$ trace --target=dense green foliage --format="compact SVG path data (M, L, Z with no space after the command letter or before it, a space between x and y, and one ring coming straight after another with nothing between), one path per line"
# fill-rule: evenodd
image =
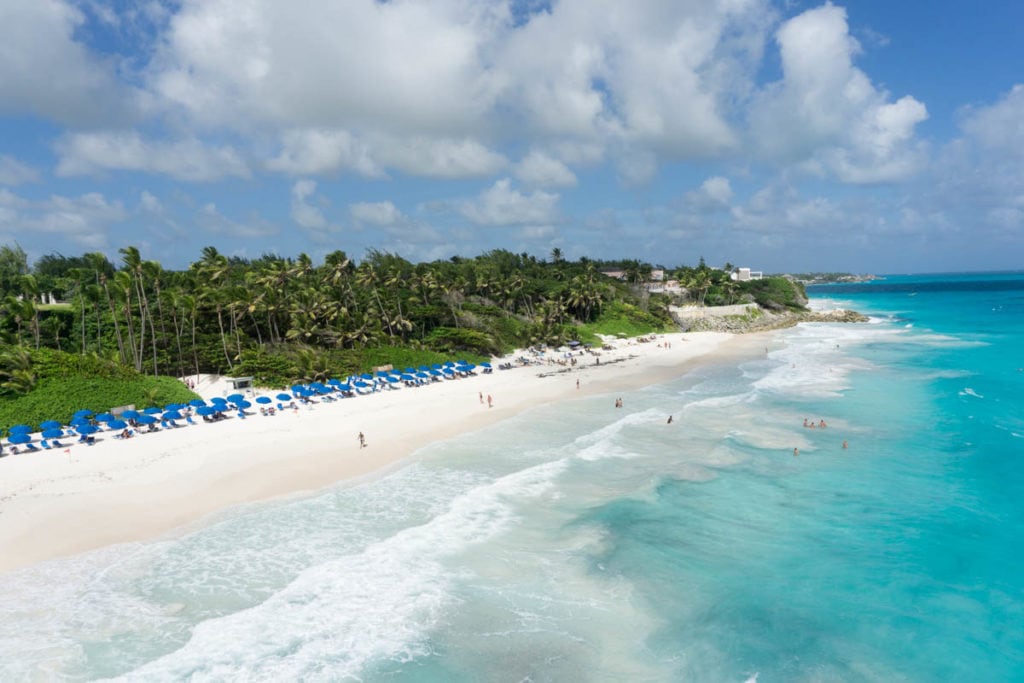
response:
M597 334L637 335L670 329L669 303L727 304L754 300L769 308L799 308L801 293L785 278L739 283L730 280L728 271L705 266L660 269L664 281L676 281L672 296L653 292L654 266L636 261L566 261L556 249L549 261L500 249L475 257L414 264L394 254L372 251L357 265L341 251L330 252L318 266L304 253L295 258L267 254L252 260L226 257L210 246L184 271L167 271L156 261L144 260L136 247L121 248L119 267L97 252L77 256L45 255L31 267L18 245L0 247L0 349L0 402L6 404L49 389L51 378L85 378L107 382L87 404L83 393L72 395L77 405L139 403L141 395L130 387L146 376L187 376L206 372L258 378L259 383L276 386L340 376L384 365L417 366L458 357L477 360L524 346L563 343L572 339L597 342ZM142 395L163 390L155 383L142 389ZM613 278L602 273L613 270L622 274ZM19 403L34 416L36 408ZM45 303L55 296L61 303Z
M769 277L759 280L755 280L742 283L744 293L749 294L758 305L769 310L803 310L807 302L806 293L802 284L789 278L783 277Z
M3 385L0 389L0 426L8 427L19 422L36 427L41 421L53 419L67 424L76 410L87 408L99 413L118 406L133 405L140 409L193 399L197 396L176 378L145 376L117 363L91 355L70 354L49 349L27 350L14 347L0 354L0 374L6 377L18 371L28 387Z

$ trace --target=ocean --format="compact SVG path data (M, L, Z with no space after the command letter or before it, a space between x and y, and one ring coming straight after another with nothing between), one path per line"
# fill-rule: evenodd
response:
M1024 273L891 276L875 282L810 288L814 308L851 307L872 316L868 324L807 324L773 333L767 347L742 362L712 364L637 391L584 398L538 409L494 426L428 447L386 476L300 498L232 508L187 531L152 542L121 545L8 573L0 585L0 680L385 681L1024 681Z

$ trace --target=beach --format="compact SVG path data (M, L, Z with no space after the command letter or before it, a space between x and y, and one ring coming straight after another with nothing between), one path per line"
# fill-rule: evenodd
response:
M619 338L598 356L576 354L576 367L544 363L433 383L426 386L385 391L286 410L273 416L252 415L209 424L201 423L121 440L102 432L96 445L10 455L0 462L0 572L119 543L147 540L196 524L205 517L235 505L312 492L342 481L357 481L389 471L415 451L437 441L479 429L532 408L564 400L633 389L680 376L696 364L732 354L747 357L765 344L757 335L737 336L725 333L659 334L648 342ZM496 364L524 355L517 351ZM360 448L359 433L365 434L366 448ZM277 393L257 390L254 395Z

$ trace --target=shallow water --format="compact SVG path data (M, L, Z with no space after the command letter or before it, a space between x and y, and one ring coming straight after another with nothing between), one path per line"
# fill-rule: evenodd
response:
M157 542L125 545L8 574L0 591L0 680L52 679L201 680L553 681L620 680L641 681L1020 680L1024 669L1024 562L1018 556L1024 520L1021 332L1024 325L1024 276L897 277L873 285L822 288L812 294L816 306L847 305L874 315L869 325L807 325L778 333L769 353L738 366L711 366L623 396L624 409L603 395L555 405L425 449L390 476L305 499L253 505L227 512L191 532ZM804 429L803 418L827 421L827 429Z

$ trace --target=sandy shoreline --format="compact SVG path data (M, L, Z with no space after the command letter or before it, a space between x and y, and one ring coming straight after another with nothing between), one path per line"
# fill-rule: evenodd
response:
M552 401L632 389L678 377L698 363L754 356L765 344L765 336L703 332L659 335L655 342L618 341L615 350L602 352L600 366L586 354L570 372L557 365L532 366L320 404L268 417L259 416L179 428L119 441L105 434L97 445L13 455L0 459L0 572L113 544L155 538L233 505L318 490L341 481L386 472L422 446L480 428ZM367 448L360 450L357 436L361 430L367 436ZM480 401L480 393L494 397L493 409Z

